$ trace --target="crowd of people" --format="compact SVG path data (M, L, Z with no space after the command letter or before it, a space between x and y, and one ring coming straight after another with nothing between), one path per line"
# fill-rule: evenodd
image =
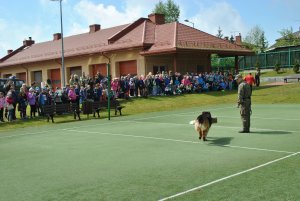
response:
M33 118L39 115L43 115L43 105L58 104L73 102L79 105L86 101L99 101L107 99L108 89L108 78L98 73L92 78L82 73L81 77L75 74L71 75L69 83L66 87L53 89L51 81L42 82L40 87L34 81L30 86L22 85L19 92L16 91L13 82L7 81L4 92L0 92L0 122L4 122L4 116L8 121L12 121L16 120L16 112L19 111L21 119ZM162 96L180 95L186 93L198 93L212 91L218 91L231 90L238 87L234 79L235 75L230 72L215 72L195 74L193 73L187 73L183 75L177 72L168 71L168 73L164 72L160 72L155 74L150 73L147 75L136 76L130 75L113 78L110 83L110 97L115 99L118 98L123 98L127 99L133 97ZM252 86L256 82L251 74L245 79L250 80ZM30 113L27 115L27 107L30 107ZM254 79L248 78L250 76Z

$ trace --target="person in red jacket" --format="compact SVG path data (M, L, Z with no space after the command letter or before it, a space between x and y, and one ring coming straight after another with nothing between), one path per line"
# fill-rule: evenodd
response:
M255 83L255 80L251 73L249 73L249 74L245 76L244 80L250 85L251 90L252 92L252 87Z

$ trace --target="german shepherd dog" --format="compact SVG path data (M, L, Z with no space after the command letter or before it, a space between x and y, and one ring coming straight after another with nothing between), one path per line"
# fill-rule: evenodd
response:
M191 121L190 124L194 125L195 127L196 132L200 133L199 134L199 140L203 139L203 141L207 141L207 135L210 128L213 123L217 123L217 118L212 118L210 112L202 112L202 114L198 116L196 120Z

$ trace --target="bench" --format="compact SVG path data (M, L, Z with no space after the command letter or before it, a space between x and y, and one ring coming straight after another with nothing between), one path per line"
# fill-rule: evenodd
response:
M50 117L52 121L53 124L54 122L54 121L53 117L55 113L55 106L51 104L52 105L45 105L41 106L42 112L41 110L42 115L47 117L47 121L49 122Z
M82 103L82 108L83 114L86 114L87 116L87 118L89 118L89 114L94 114L94 118L96 113L98 114L98 118L100 118L100 101L95 101L87 100Z
M80 115L80 110L78 104L72 103L66 103L62 104L56 104L46 105L42 106L42 111L43 115L47 117L47 119L48 123L51 117L52 123L54 123L54 115L57 114L57 115L62 114L67 114L71 113L74 114L74 118L75 120L77 115L78 117L78 119L81 120Z
M88 119L89 118L89 114L94 114L94 118L96 113L98 114L98 118L100 118L100 110L104 110L108 108L108 103L105 99L105 101L87 101L83 102L82 106L83 114L87 114ZM125 106L121 106L119 101L115 100L111 100L110 103L110 109L115 110L115 115L117 115L118 111L120 115L122 115L122 110L124 107Z
M284 79L284 83L287 83L287 80L290 79L297 79L299 83L300 79L300 77L285 77Z
M122 109L126 106L121 106L119 101L117 100L111 100L110 103L110 109L114 109L115 110L115 114L116 116L118 111L121 116L122 114ZM106 99L105 101L101 101L100 104L100 109L107 109L108 107L108 102Z

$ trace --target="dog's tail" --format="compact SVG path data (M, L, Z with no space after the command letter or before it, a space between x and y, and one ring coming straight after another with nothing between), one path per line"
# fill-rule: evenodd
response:
M189 122L189 124L194 125L195 124L195 120L193 120Z

